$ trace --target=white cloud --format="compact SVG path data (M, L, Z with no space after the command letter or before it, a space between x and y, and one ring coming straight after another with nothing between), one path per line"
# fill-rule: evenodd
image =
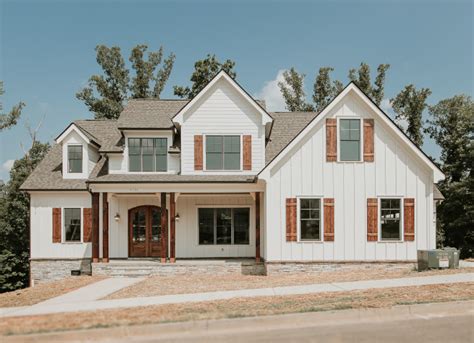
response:
M5 171L9 172L13 166L15 161L16 160L9 160L5 161L2 165L2 169Z
M278 84L278 82L284 82L283 74L285 70L279 70L277 74L275 79L268 81L266 81L264 85L260 91L255 94L255 98L265 100L267 110L273 112L280 111L284 111L286 110L285 106L285 102L283 97L281 94Z

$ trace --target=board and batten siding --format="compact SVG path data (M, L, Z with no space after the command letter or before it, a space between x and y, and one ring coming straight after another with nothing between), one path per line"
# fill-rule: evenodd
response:
M401 140L392 130L374 116L364 103L352 95L348 95L325 118L346 117L375 118L375 162L326 162L326 153L325 120L321 120L299 144L270 170L265 194L267 215L265 232L267 261L349 261L416 260L417 249L435 248L436 234L432 219L433 209L433 180L432 173ZM285 208L286 198L311 195L324 198L334 198L335 206L335 233L334 242L286 242ZM384 196L395 196L415 198L415 227L416 237L414 242L367 242L367 198L375 198Z
M211 134L218 135L252 135L252 169L238 172L244 174L254 174L258 172L263 168L265 161L264 151L265 143L265 127L262 125L261 116L231 85L221 80L216 83L207 93L207 94L194 105L190 112L185 114L184 122L181 128L181 164L182 174L219 174L226 173L226 171L215 172L209 171L205 171L205 158L204 161L204 171L195 171L194 164L194 136ZM242 157L242 141L241 143L241 159ZM205 141L203 145L205 155ZM233 174L237 171L231 171Z
M52 237L53 223L53 208L91 208L91 195L87 192L30 192L31 203L30 214L31 242L31 257L32 259L91 258L91 243L71 242L73 243L53 243ZM64 228L61 224L62 234L62 239L64 239ZM62 223L65 215L61 215Z

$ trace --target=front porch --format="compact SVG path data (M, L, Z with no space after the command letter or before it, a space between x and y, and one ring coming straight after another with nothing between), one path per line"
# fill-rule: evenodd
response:
M98 187L94 185L92 195L92 274L99 273L125 275L129 269L134 273L146 275L150 273L164 275L196 272L203 274L205 269L220 273L240 271L248 267L250 258L253 264L261 260L262 249L260 241L263 218L262 191L245 191L226 192L224 189L217 192L202 192L203 188L211 188L204 185L187 192L150 192L155 187L148 187L148 192L142 191L136 187L131 188L119 187ZM175 268L162 268L163 265L175 265Z

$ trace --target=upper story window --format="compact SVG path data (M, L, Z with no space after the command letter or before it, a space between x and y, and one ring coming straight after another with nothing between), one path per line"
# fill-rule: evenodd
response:
M401 199L380 199L380 210L381 240L401 240Z
M227 136L206 135L206 170L240 170L240 153L241 149L240 144L240 136L237 135Z
M154 172L167 171L167 138L129 138L128 141L129 163L129 171L134 172Z
M71 173L82 173L83 165L83 149L82 145L68 145L68 172Z
M340 119L339 122L340 126L339 143L340 157L340 161L361 161L361 144L360 123L360 119Z
M64 228L65 236L64 242L81 242L81 208L64 208Z
M300 240L302 241L309 240L311 241L316 240L321 240L321 199L317 198L300 198L299 201L300 232Z

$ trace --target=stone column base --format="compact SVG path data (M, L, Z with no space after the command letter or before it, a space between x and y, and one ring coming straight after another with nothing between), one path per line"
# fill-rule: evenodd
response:
M71 274L71 270L80 270L82 274L91 274L91 258L84 258L82 259L31 259L30 263L32 286L39 283L47 281L59 280L72 275Z

